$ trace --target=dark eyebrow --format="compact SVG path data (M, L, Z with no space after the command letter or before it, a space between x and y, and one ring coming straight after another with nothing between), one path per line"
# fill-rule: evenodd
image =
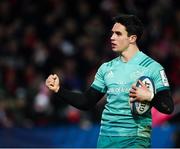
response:
M122 35L123 34L119 31L111 31L112 35L114 33L118 35Z

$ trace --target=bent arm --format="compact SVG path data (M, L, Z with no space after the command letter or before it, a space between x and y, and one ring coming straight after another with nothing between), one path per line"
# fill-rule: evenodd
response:
M61 88L57 93L62 100L71 105L81 110L88 110L94 107L96 104L105 94L100 92L97 90L91 87L86 91L87 92L81 93L74 92Z
M170 114L172 113L174 109L174 105L173 100L171 95L170 90L165 90L157 92L151 102L151 105L155 107L158 111L163 113L166 114Z

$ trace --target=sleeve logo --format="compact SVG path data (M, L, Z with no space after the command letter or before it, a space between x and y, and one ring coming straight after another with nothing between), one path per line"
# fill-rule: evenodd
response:
M162 81L164 86L169 86L169 83L166 75L164 70L161 70L160 73Z

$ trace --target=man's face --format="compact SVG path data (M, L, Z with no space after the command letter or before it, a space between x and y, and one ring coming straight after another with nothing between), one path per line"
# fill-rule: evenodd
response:
M119 23L115 23L112 29L112 33L111 40L112 50L116 52L120 52L121 53L128 48L130 42L129 41L128 32L126 30L125 26L123 26L123 25Z

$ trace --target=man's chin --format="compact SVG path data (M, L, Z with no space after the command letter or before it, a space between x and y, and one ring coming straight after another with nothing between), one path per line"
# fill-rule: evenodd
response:
M112 51L117 52L118 52L118 49L114 48L112 48Z

